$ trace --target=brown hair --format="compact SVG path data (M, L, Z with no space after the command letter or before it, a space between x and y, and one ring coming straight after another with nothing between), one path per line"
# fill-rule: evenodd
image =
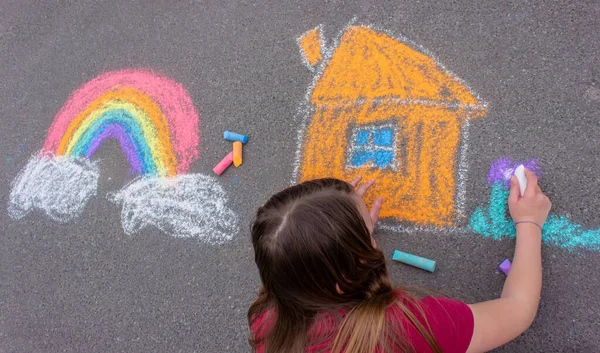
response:
M399 351L410 352L414 350L403 334L403 326L386 319L386 309L391 305L397 305L411 323L423 336L434 352L441 352L422 311L415 298L405 294L404 301L399 300L390 282L383 253L372 245L370 232L358 208L357 197L352 186L343 181L335 179L319 179L292 186L272 196L258 211L251 230L255 259L263 285L258 298L249 308L248 319L252 330L250 342L254 350L264 344L266 353L305 353L306 345L316 343L309 339L309 329L320 313L328 313L337 320L339 329L333 337L320 337L323 341L328 340L333 342L329 348L333 353L373 353L377 346L385 352ZM263 327L257 327L259 317L263 318ZM270 315L269 321L264 319L264 315ZM416 308L416 315L409 307ZM341 312L347 313L343 318Z

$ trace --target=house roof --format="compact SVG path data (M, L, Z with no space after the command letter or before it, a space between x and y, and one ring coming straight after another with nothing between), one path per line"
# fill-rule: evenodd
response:
M311 103L316 105L331 104L343 104L358 100L397 99L401 101L412 101L430 103L440 103L481 106L485 104L480 100L458 79L452 75L431 58L388 34L376 31L365 26L352 26L345 31L340 40L339 46L335 49L320 78L316 83L311 98Z

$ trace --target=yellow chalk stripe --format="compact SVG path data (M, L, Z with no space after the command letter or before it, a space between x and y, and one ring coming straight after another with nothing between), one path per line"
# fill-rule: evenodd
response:
M71 122L57 149L57 155L69 154L81 136L91 124L109 110L120 109L131 112L139 123L141 127L152 154L153 159L160 174L175 175L177 161L171 145L168 124L159 106L149 97L139 90L129 87L118 87L99 96Z
M344 33L331 59L314 89L311 100L314 105L349 102L358 99L379 99L392 97L404 100L418 100L473 105L482 104L461 82L446 71L431 58L392 37L363 26L352 26ZM313 34L306 38L315 38Z
M465 116L467 111L460 109L452 112L441 107L421 105L401 105L385 103L376 107L368 104L337 109L325 108L317 110L307 131L300 171L301 181L324 177L333 177L349 181L361 173L364 180L376 179L376 183L368 194L367 203L372 203L378 194L384 197L385 203L381 213L381 218L390 217L423 225L428 224L443 226L452 224L455 215L454 210L455 183L454 178L454 167L456 163L459 130L463 122L455 116ZM397 147L396 156L397 170L381 169L366 166L357 168L346 167L348 149L346 137L353 125L371 124L391 121L397 125L396 143Z
M306 59L310 66L314 66L318 64L322 59L320 29L316 28L305 33L298 41L302 51Z

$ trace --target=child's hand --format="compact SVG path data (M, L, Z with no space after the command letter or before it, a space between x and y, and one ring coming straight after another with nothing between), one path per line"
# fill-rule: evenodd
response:
M362 180L362 176L359 176L350 182L349 184L353 186L357 195L362 198L364 198L364 196L370 187L375 184L375 180L373 179L363 184L357 188L358 184ZM373 204L369 213L373 226L377 222L382 206L383 202L383 198L379 195L375 200Z
M552 205L548 197L542 191L538 185L536 175L526 168L527 185L524 195L520 197L520 191L519 184L515 176L511 177L510 194L508 204L511 216L514 222L525 221L533 221L541 227L545 222Z

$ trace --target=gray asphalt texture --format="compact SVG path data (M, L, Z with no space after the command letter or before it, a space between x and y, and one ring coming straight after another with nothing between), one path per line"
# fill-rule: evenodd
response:
M600 39L600 3L593 1L530 1L526 2L472 1L321 1L223 2L179 1L83 1L73 2L12 0L0 3L0 151L0 205L7 205L11 182L33 153L41 149L49 125L71 92L103 71L149 67L184 84L202 118L201 159L192 166L192 171L208 173L230 147L221 137L225 129L249 134L242 167L229 169L220 179L231 196L230 205L241 217L242 231L228 244L214 247L192 239L175 239L151 229L129 237L122 232L119 209L101 196L132 179L116 144L107 144L97 153L102 172L101 188L80 218L70 224L58 224L37 213L17 222L0 210L0 352L248 352L246 313L260 285L247 231L254 211L268 196L290 184L300 119L296 112L313 77L303 65L295 39L307 30L324 23L327 38L333 38L352 18L401 34L430 50L445 66L465 81L489 103L489 114L471 125L467 201L468 214L490 197L485 178L491 161L507 156L517 159L539 158L544 174L540 184L553 201L554 213L569 214L573 220L591 228L600 228L600 143ZM536 321L525 334L496 352L600 352L599 252L574 252L543 246L544 283L541 305ZM491 299L500 294L505 276L495 269L504 258L513 256L514 240L492 241L473 234L424 233L402 234L379 231L379 244L389 257L395 247L438 260L438 269L432 274L395 263L390 265L394 281L437 289L468 303Z

